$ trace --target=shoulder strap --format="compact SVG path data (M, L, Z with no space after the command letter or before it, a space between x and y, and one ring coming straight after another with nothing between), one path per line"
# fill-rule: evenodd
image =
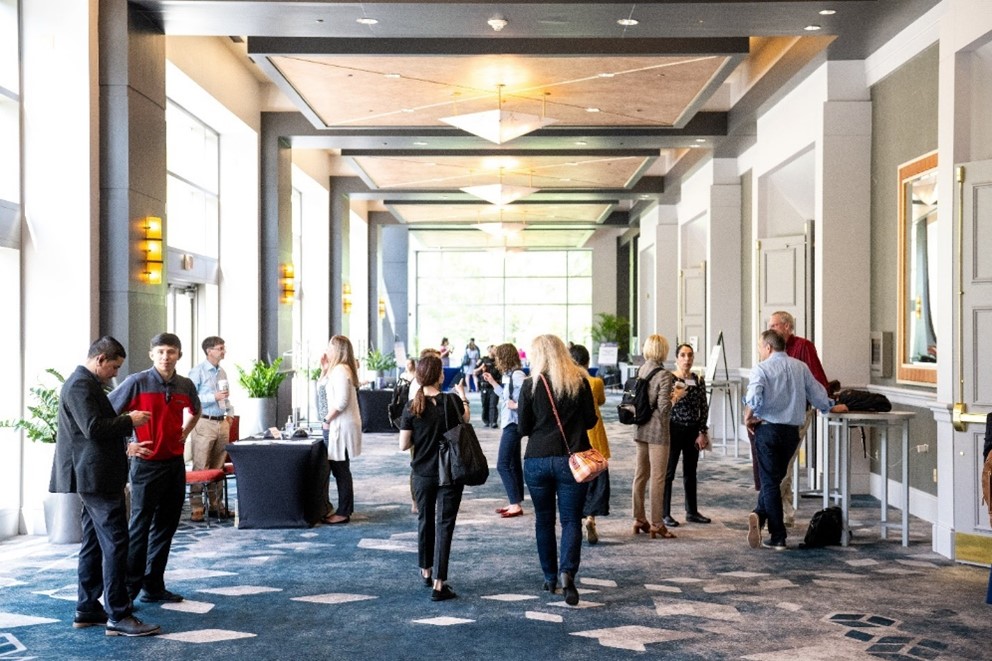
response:
M545 387L553 412L567 452L570 456L572 452L568 445L567 438L563 429L549 385L543 374L539 376Z

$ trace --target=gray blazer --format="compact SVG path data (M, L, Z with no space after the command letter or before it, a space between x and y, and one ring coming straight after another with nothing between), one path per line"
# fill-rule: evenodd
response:
M133 431L132 419L127 414L117 415L100 382L85 366L78 366L62 386L59 405L56 449L49 490L56 493L98 493L113 494L122 493L128 477L126 444Z
M649 395L652 411L652 416L645 424L637 426L635 439L640 442L670 445L669 421L672 407L671 397L674 378L671 372L663 368L652 379L650 383ZM662 365L653 361L647 361L638 369L638 376L644 378L652 371Z

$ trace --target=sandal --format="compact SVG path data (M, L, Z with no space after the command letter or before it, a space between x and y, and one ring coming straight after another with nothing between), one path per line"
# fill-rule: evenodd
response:
M651 539L655 539L656 537L660 537L664 539L669 539L676 538L676 535L667 529L666 525L661 525L660 527L656 527L652 526L649 531Z

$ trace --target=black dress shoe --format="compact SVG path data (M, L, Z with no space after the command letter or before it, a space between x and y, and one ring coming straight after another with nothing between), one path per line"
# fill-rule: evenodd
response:
M702 515L698 513L691 513L686 515L686 521L689 522L701 524L707 524L711 523L711 519Z
M443 585L441 590L432 590L431 601L442 601L457 598L457 594L447 585Z
M677 527L681 524L679 522L670 516L663 517L663 522L665 526L671 528Z
M120 636L135 637L153 635L161 633L160 625L148 624L144 623L134 616L129 616L117 621L108 620L105 632L107 636Z
M579 595L572 576L566 572L562 572L560 575L560 581L562 586L562 590L566 604L573 606L577 605L579 600Z
M543 590L548 592L552 594L556 594L558 589L557 581L545 581L543 585Z
M183 596L172 592L164 588L161 592L149 592L145 589L140 593L139 598L140 601L148 603L164 602L175 603L181 602L185 599Z
M84 628L94 626L101 626L107 624L108 616L104 611L76 611L73 622L73 628Z

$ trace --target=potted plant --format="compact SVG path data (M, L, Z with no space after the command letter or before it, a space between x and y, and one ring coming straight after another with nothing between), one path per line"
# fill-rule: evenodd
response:
M629 319L608 313L597 313L597 318L591 329L592 338L596 343L611 342L617 343L620 359L625 361L628 349L630 328Z
M280 357L269 363L263 360L254 360L250 370L246 371L241 365L235 365L239 375L239 382L248 394L247 404L241 408L240 430L242 434L249 435L256 434L276 425L276 394L281 383L288 377L288 373L278 371L283 359Z
M39 384L28 389L32 403L27 406L29 417L17 419L0 420L0 428L11 428L20 430L33 442L51 445L51 452L46 452L38 464L50 470L54 455L54 446L57 432L60 389L65 380L62 374L53 368L49 368L44 371L56 381L54 385ZM44 500L44 517L49 539L52 543L78 543L82 538L81 521L81 501L76 493L51 493Z
M384 353L374 347L369 350L365 360L366 369L374 374L374 384L376 388L381 387L384 380L385 373L396 369L397 365L394 353Z

